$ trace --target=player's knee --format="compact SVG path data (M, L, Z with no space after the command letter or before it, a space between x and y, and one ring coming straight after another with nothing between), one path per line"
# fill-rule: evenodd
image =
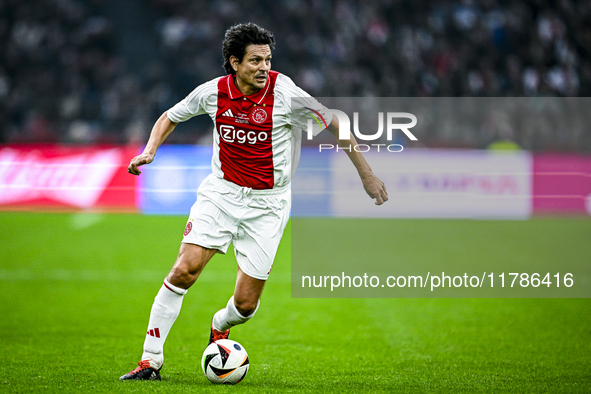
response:
M244 317L249 317L256 311L258 303L251 300L238 300L234 299L235 306L238 312Z
M202 250L194 245L187 246L184 243L179 253L179 255L168 277L169 282L174 285L182 288L187 289L193 285L199 276L204 267L211 256L204 257Z
M167 280L172 284L183 289L187 289L193 285L198 277L198 273L194 273L192 272L184 266L175 266L168 276Z

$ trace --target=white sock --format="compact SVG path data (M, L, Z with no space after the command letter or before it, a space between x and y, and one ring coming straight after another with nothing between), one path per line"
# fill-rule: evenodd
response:
M226 308L221 309L214 315L213 322L213 328L219 331L223 332L229 329L233 326L245 323L253 317L258 309L260 302L260 300L257 304L255 311L250 315L245 317L236 309L234 302L234 296L232 296L228 302Z
M163 347L167 336L181 309L184 294L188 291L170 284L165 278L163 285L156 296L151 311L148 328L144 344L144 351L142 356L142 360L149 360L152 368L161 369L164 360L163 353Z

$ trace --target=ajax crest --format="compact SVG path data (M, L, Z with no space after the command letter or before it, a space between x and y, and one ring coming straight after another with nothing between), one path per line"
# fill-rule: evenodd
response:
M267 118L267 112L261 107L255 107L251 112L249 116L249 117L252 122L260 124L264 122Z
M184 236L186 236L191 232L192 228L192 222L188 222L184 231Z

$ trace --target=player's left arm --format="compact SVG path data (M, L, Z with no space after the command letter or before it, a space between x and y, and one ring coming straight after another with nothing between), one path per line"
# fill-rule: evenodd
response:
M341 140L338 138L339 128L338 118L333 115L332 121L328 126L328 130L335 138L340 147L344 149L350 159L356 168L363 184L365 190L372 199L376 199L375 204L380 205L389 199L384 183L376 176L374 174L361 152L358 151L361 149L355 149L357 142L352 134L348 140Z

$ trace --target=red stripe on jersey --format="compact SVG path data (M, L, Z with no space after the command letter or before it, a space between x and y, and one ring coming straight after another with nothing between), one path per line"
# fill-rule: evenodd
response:
M274 94L275 83L278 73L271 70L265 87L253 95L245 96L235 86L233 74L220 79L218 83L218 106L216 114L216 131L219 137L219 156L223 178L240 186L256 189L271 189L274 184L274 173L272 143L272 137Z

